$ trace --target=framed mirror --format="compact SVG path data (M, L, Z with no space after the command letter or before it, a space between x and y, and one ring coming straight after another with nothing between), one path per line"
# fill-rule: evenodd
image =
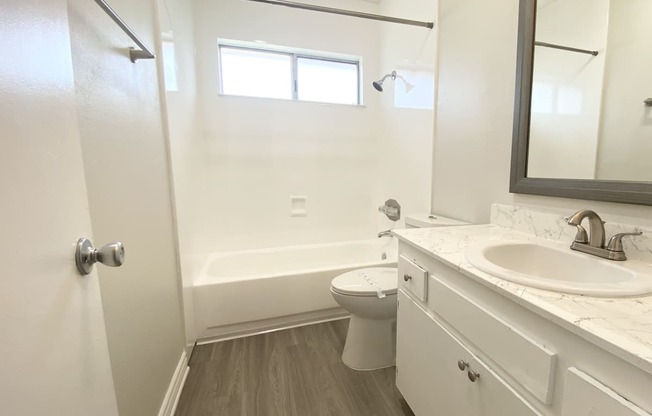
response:
M652 0L520 0L516 90L510 188L509 192L646 205L652 205L652 24Z

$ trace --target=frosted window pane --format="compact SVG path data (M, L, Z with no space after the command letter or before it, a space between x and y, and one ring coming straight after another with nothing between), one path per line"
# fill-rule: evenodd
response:
M348 63L327 61L318 59L298 58L297 62L298 80L298 100L345 104L350 104L355 105L359 103L358 98L358 72L357 65Z
M290 55L241 49L220 47L222 78L222 94L232 95L288 99L292 99L292 59Z

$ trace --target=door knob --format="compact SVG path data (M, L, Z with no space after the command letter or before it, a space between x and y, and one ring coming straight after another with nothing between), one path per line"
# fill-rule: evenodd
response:
M403 277L405 282L407 282L413 278L410 275L406 274L405 273Z
M124 245L120 242L114 242L105 245L99 249L95 249L90 240L83 238L78 240L76 247L75 260L78 271L83 275L89 274L92 271L94 263L99 262L107 266L114 267L118 267L122 265L124 261L125 255Z
M461 359L457 361L458 368L462 371L463 371L469 367L469 363Z

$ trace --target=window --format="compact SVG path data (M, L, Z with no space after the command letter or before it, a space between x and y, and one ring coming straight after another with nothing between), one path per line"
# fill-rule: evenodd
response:
M341 104L360 105L359 58L343 58L331 56L313 55L291 50L286 48L231 45L227 44L219 44L220 77L220 92L226 95L286 99Z
M220 47L221 67L221 93L228 95L233 95L288 99L292 99L292 56L288 54L275 53L249 49L226 47Z

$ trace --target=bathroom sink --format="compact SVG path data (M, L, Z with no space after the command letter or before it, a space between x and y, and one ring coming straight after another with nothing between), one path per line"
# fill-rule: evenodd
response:
M603 297L616 297L641 295L652 293L652 265L636 261L616 262L573 251L566 244L546 241L491 241L477 244L469 247L466 252L467 260L478 269L492 275L518 284L565 293Z

